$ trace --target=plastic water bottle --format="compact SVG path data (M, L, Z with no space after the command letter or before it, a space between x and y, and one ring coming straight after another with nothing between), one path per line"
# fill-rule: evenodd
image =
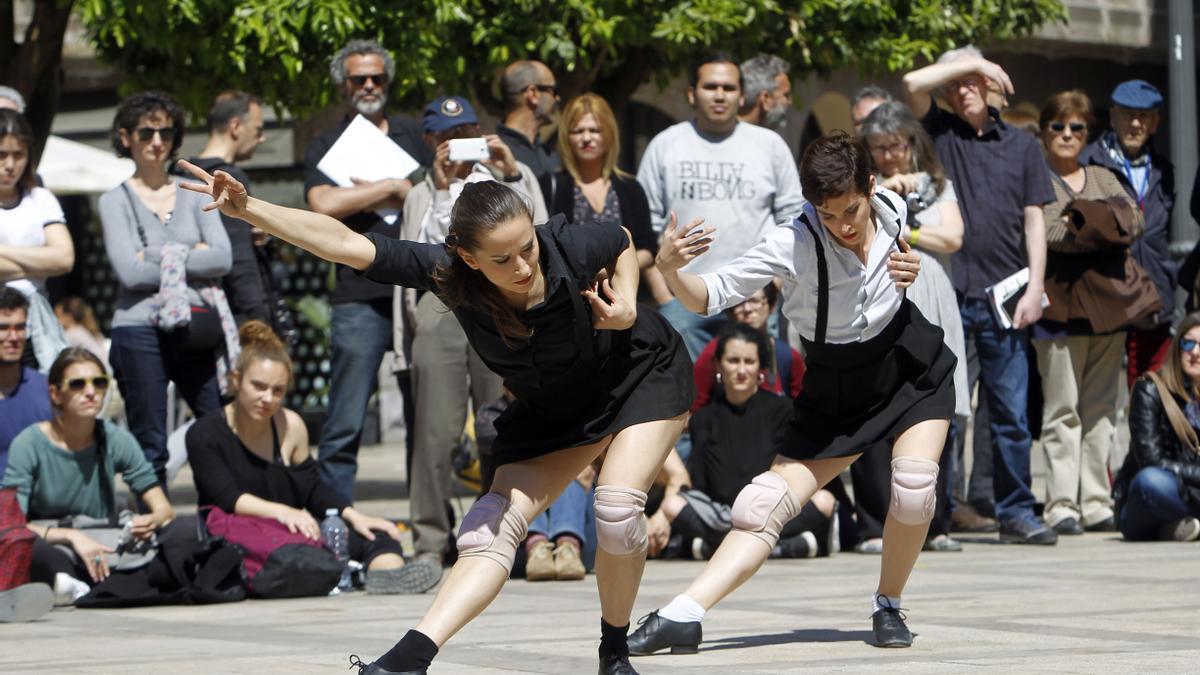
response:
M342 566L342 574L338 585L330 594L334 595L352 588L349 566L349 535L347 525L339 516L336 508L326 509L326 516L321 525L322 536L325 547L334 554L337 560Z

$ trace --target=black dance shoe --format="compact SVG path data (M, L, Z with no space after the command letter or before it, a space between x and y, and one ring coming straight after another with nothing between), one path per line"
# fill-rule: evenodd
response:
M672 654L696 654L702 638L701 622L678 622L663 618L655 611L643 617L639 622L639 627L628 638L629 652L635 656L644 656L669 647Z
M598 671L599 675L638 675L638 672L631 665L628 655L620 654L606 654L600 656L599 669Z
M358 668L358 675L427 675L427 669L422 669L418 671L393 671L387 670L375 664L375 662L369 663L363 663L357 655L350 655L350 668Z
M913 640L913 635L906 625L904 613L898 608L882 608L873 615L874 646L882 648L892 648L911 647Z

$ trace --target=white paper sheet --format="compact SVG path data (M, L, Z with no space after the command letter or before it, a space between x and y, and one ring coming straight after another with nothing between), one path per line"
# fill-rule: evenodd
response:
M317 169L341 187L350 187L354 185L352 178L368 181L405 178L420 167L419 163L377 127L361 115L357 115L317 165ZM400 213L393 209L381 209L376 212L390 224L394 224Z

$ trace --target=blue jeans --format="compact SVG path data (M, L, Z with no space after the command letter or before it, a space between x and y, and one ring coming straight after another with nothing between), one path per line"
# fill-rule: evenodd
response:
M572 480L557 499L531 522L528 529L529 534L544 534L551 542L561 535L570 535L576 537L582 544L581 556L586 568L590 570L594 565L596 545L592 490L586 490L578 481Z
M979 381L987 395L989 426L992 438L993 484L998 519L1002 521L1020 517L1032 517L1035 500L1031 487L1031 438L1027 417L1027 401L1029 381L1027 353L1028 337L1025 330L1006 330L1001 327L984 299L964 299L961 304L961 312L966 340L974 340L980 365Z
M722 312L710 317L701 316L687 309L677 299L673 299L658 308L659 312L677 332L681 335L688 350L690 358L694 361L699 357L704 348L715 336L720 327L730 320Z
M1170 471L1159 467L1145 467L1140 470L1131 482L1120 516L1120 530L1127 540L1135 541L1158 540L1161 527L1188 516L1200 516L1200 509L1189 507L1182 494L1182 484L1180 478Z
M109 359L126 406L126 418L131 432L137 440L148 462L153 466L160 485L166 491L168 384L174 381L177 390L190 407L195 417L199 418L220 407L220 393L217 380L215 352L186 351L180 348L181 338L149 326L133 326L113 328Z
M332 309L331 368L328 414L322 431L318 456L321 479L345 500L353 503L358 451L369 399L377 387L377 374L384 354L392 348L392 318L390 314L390 300L371 303L358 302L335 304Z

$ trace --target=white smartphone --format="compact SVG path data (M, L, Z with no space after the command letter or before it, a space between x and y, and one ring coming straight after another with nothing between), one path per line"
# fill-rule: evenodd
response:
M486 160L491 156L488 148L486 139L478 137L476 138L449 139L449 160L455 162L472 162Z

